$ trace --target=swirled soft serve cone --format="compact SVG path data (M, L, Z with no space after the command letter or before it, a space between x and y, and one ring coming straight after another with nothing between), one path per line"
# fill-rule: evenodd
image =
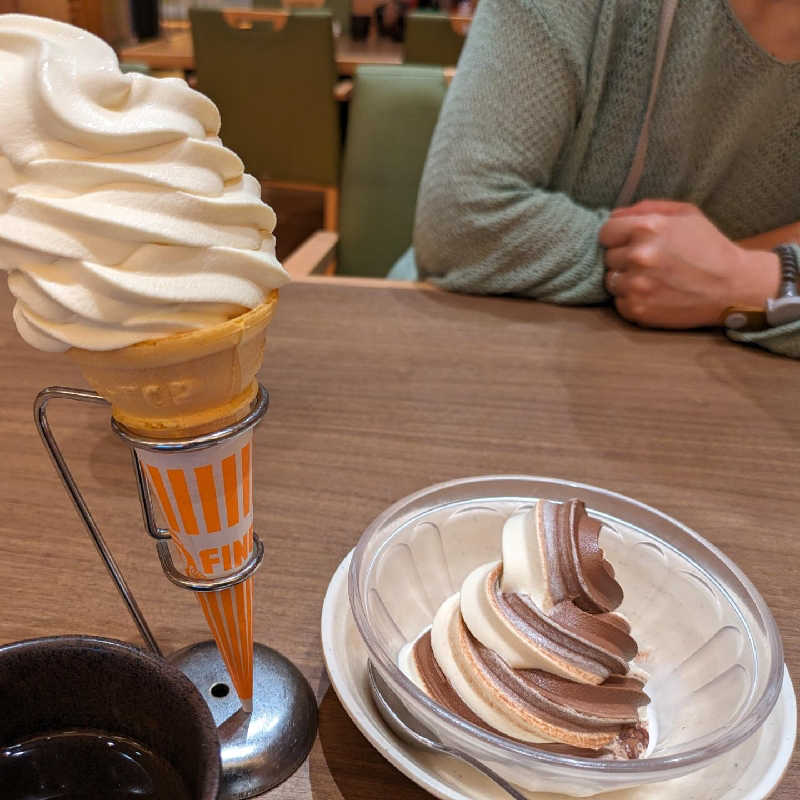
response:
M93 387L111 403L113 416L131 431L147 439L184 439L223 428L246 415L257 390L256 375L262 361L266 330L278 298L277 289L290 280L275 254L275 212L262 201L260 181L244 172L242 161L219 140L220 114L213 102L181 81L121 72L113 48L85 31L47 18L21 14L0 14L0 267L16 300L13 315L18 331L29 344L45 352L69 352ZM149 481L189 572L219 576L236 569L252 547L251 443L246 434L204 450L163 455L139 450ZM200 600L243 703L249 699L248 672L252 664L252 583L208 595Z

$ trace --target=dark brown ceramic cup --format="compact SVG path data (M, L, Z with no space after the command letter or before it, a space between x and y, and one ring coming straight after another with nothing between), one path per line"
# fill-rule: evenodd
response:
M192 683L172 665L125 642L89 636L65 636L29 640L0 646L0 750L40 735L70 730L93 730L138 742L168 762L181 778L192 800L217 800L220 779L219 741L211 713Z

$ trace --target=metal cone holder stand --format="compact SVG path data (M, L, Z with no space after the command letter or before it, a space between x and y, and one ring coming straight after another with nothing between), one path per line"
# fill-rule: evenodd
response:
M230 686L230 678L214 641L205 641L179 651L168 659L190 678L208 704L218 728L223 776L219 796L220 800L239 800L257 795L280 783L295 771L310 751L317 730L317 708L312 690L298 669L280 653L256 642L254 648L252 711L245 711ZM169 546L170 532L157 524L149 489L137 450L158 453L184 453L206 449L249 431L262 419L268 408L269 396L264 386L259 384L259 391L248 415L238 422L216 431L192 438L176 440L147 439L134 434L112 418L111 427L130 447L146 531L155 539L160 563L167 578L177 586L197 592L213 592L227 589L245 581L259 568L264 555L263 543L253 532L253 546L248 558L230 574L220 577L189 577L175 568ZM53 398L111 406L95 392L65 387L49 387L39 393L34 404L34 417L38 431L71 498L142 637L151 651L159 656L163 655L74 479L54 436L47 417L47 405Z

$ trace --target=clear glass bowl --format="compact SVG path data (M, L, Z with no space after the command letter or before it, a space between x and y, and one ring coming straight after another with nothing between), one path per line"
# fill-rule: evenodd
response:
M577 797L678 777L702 767L752 736L764 722L780 694L784 653L776 624L764 600L739 568L718 549L681 523L640 502L593 486L530 476L486 476L457 480L433 486L397 502L371 523L358 542L349 571L349 594L352 611L373 663L414 715L435 731L445 743L462 749L491 766L508 779L526 790L563 792ZM584 501L591 514L609 523L601 534L601 544L626 595L620 610L629 620L640 649L639 663L650 675L647 685L651 744L646 757L631 761L595 760L552 754L491 734L460 719L429 699L397 667L398 651L428 627L441 602L458 589L465 576L477 565L499 558L502 526L508 516L542 498L565 500L577 497Z

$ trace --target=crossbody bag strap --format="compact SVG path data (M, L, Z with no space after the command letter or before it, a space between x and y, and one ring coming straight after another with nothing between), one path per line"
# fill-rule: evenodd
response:
M615 207L629 205L639 184L643 170L648 146L650 122L655 105L671 28L677 8L679 0L663 0L659 25L658 40L653 74L647 108L632 162L628 174L616 200Z

